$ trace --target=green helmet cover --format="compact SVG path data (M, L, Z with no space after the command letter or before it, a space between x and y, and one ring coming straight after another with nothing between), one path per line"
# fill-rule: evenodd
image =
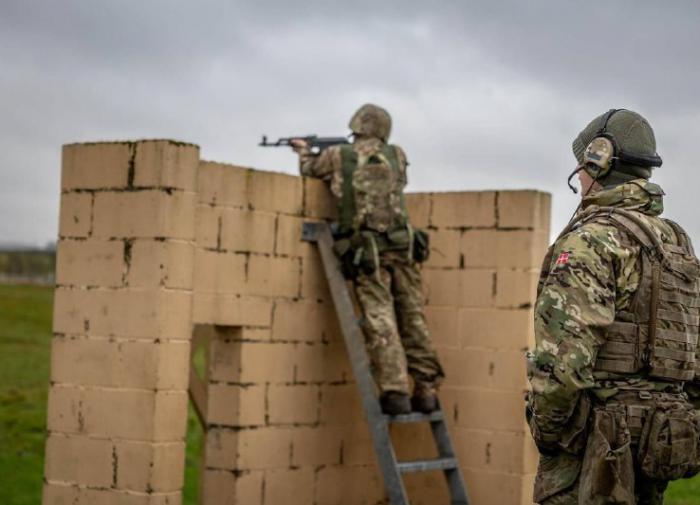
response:
M352 117L349 123L349 128L354 134L370 138L378 138L387 143L391 130L391 118L388 112L383 108L373 104L365 104L358 109Z
M622 109L616 112L610 117L606 127L606 134L613 139L617 149L638 155L649 156L656 156L656 142L653 129L645 118L636 112ZM638 178L649 179L652 173L652 167L618 162L606 176L598 179L605 187L624 183ZM579 134L573 141L572 150L580 166L584 165L584 152L591 141L596 138L597 134L604 124L606 112L593 119ZM595 170L583 167L591 176L595 177Z

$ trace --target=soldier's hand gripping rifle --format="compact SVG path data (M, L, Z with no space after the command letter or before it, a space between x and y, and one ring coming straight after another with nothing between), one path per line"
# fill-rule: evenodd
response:
M282 137L273 142L269 142L267 136L263 134L261 142L257 145L264 147L273 147L288 146L292 147L292 140L304 140L310 148L313 154L318 154L325 149L333 145L344 144L350 143L347 137L320 137L316 135L312 135L291 137Z

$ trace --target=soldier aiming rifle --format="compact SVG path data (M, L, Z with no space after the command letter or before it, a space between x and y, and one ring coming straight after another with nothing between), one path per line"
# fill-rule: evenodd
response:
M391 127L391 119L387 111L375 105L368 104L361 107L350 120L351 144L346 137L324 138L313 136L281 139L271 144L263 137L263 145L291 145L299 155L301 174L326 181L337 200L339 221L334 226L335 250L341 261L345 277L352 281L357 299L362 311L362 326L375 378L380 391L380 403L383 411L391 415L406 414L413 410L428 413L438 409L437 389L445 374L429 336L424 313L419 263L427 259L429 250L427 233L412 228L406 210L403 191L406 184L406 158L402 148L387 143ZM414 388L410 390L409 375L413 378Z

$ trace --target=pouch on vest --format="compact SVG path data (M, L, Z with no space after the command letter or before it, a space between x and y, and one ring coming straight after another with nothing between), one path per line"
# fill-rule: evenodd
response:
M427 231L420 229L414 229L413 259L418 263L426 262L429 257L430 253L430 237Z
M335 240L333 245L333 249L336 255L340 259L341 269L344 277L349 280L356 278L359 273L358 267L354 264L355 253L355 249L353 246L351 238L346 237Z
M657 405L647 419L641 435L638 453L638 463L641 470L648 478L660 480L672 480L691 477L697 474L700 470L700 454L698 445L700 444L700 417L697 412L684 402L665 402Z
M605 505L609 504L636 505L635 495L634 468L631 447L631 439L626 420L626 413L623 406L612 407L594 408L593 427L590 434L583 460L579 485L579 505Z

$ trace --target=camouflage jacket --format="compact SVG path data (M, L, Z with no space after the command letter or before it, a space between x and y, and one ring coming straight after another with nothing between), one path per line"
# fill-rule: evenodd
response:
M308 148L300 150L300 171L302 175L319 178L329 183L332 194L337 198L339 205L339 219L341 226L355 228L366 227L380 231L387 231L394 224L400 224L407 219L403 202L403 190L407 183L406 169L407 165L404 151L399 146L387 146L382 140L375 138L356 139L352 146L331 146L315 156ZM374 160L381 157L379 164L369 162L361 164L356 160ZM360 164L366 169L353 171ZM351 173L353 180L345 180Z
M613 396L620 387L639 389L665 389L668 384L646 378L644 372L628 375L594 372L595 359L603 342L605 328L615 320L616 311L622 311L628 308L640 282L641 246L628 234L615 227L594 220L583 224L558 238L546 258L551 262L542 269L549 274L541 276L535 311L535 330L536 346L530 357L530 382L532 389L528 404L531 430L541 447L549 443L560 446L577 428L570 425L576 416L582 390L603 399ZM663 210L663 191L656 184L640 179L609 189L604 189L584 198L582 212L592 206L616 207L633 211L648 224L664 243L677 243L677 237L671 226L659 217Z

